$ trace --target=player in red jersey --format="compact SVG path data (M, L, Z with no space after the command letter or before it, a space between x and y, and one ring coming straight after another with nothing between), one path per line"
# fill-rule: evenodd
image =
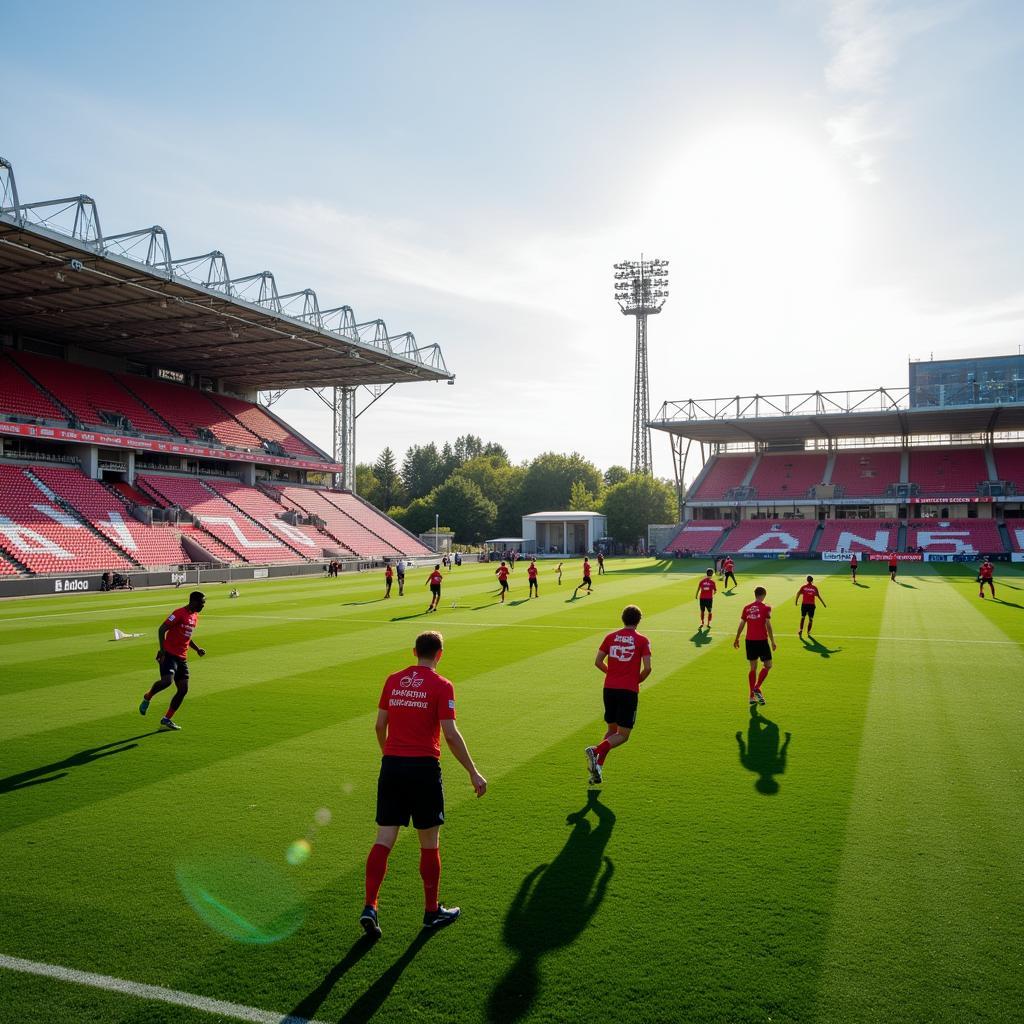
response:
M991 596L995 599L994 580L994 567L990 560L986 557L979 568L978 578L979 588L979 597L984 599L984 594L983 589L986 582L990 588Z
M436 564L433 571L428 577L425 585L429 585L431 593L431 602L427 609L427 613L436 612L440 600L443 577L440 571L440 565Z
M807 635L809 639L812 635L812 628L816 605L816 600L820 600L823 607L827 607L818 588L813 582L813 576L808 575L806 579L806 583L799 588L794 603L801 605L801 617L798 637L802 637L805 618L807 622Z
M573 598L575 598L578 592L582 587L586 586L588 594L592 592L591 566L588 558L585 555L583 563L583 576L582 581L574 590Z
M640 685L651 673L651 648L648 638L638 633L636 629L643 615L638 607L631 605L622 610L623 628L607 635L601 643L595 659L595 665L605 676L603 695L607 729L603 740L598 745L585 748L591 785L602 782L602 767L610 750L627 742L635 723Z
M529 586L529 596L534 597L539 597L538 580L538 571L535 560L532 558L527 570Z
M736 578L734 572L734 562L731 556L726 555L722 565L723 577L723 591L728 587L730 578L734 588L737 584Z
M188 605L174 610L158 628L158 650L156 659L160 666L160 677L145 694L139 706L140 714L145 715L154 696L174 683L176 690L166 713L159 723L162 731L178 731L181 727L173 721L174 715L184 700L189 688L189 671L187 663L187 656L189 649L195 650L199 657L205 656L205 649L198 647L192 639L192 635L197 625L198 615L205 607L205 594L197 591L190 594Z
M466 770L478 798L486 793L487 781L478 771L455 722L455 699L452 683L435 671L444 649L441 633L427 632L417 637L414 650L417 663L387 677L379 703L375 729L382 756L378 782L376 820L378 831L365 866L365 905L358 921L368 936L377 940L381 935L377 912L379 891L387 870L388 857L401 829L411 821L418 834L420 849L420 871L425 897L424 929L448 925L460 916L460 908L446 908L437 901L440 877L439 828L444 822L444 799L440 761L440 735L442 731L448 748Z
M711 629L713 599L717 589L717 585L714 580L714 569L707 569L704 577L699 581L695 597L699 598L701 615L701 629L705 624L705 611L707 615L707 628Z
M745 645L749 669L748 679L751 705L757 703L762 705L766 703L761 687L772 666L772 653L776 648L770 617L772 609L764 603L766 589L758 586L754 592L755 601L742 609L740 622L734 642L734 648L738 649L741 636L745 626L747 630ZM758 673L758 660L764 665Z
M510 570L505 561L501 561L500 565L495 571L500 587L500 599L501 603L505 603L505 596L509 589L508 578Z
M898 568L898 561L895 551L890 551L888 559L888 569L891 581L895 581Z
M852 553L850 561L850 567L852 582L856 584L857 580L858 559L855 553Z
M390 598L394 575L392 567L389 562L385 569L385 588L386 586L385 598Z

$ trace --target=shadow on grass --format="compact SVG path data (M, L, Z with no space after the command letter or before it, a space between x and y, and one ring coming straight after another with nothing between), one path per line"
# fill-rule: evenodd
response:
M603 900L614 871L613 863L604 853L616 820L614 813L599 801L600 790L589 790L586 805L565 819L573 827L562 849L551 863L537 866L524 879L506 915L503 930L504 944L517 953L518 958L491 992L487 1007L487 1020L493 1024L512 1024L529 1014L541 988L539 962L545 954L569 946L585 928ZM588 818L592 812L597 822L592 826Z
M871 586L856 581L852 584L859 589L871 589Z
M828 658L835 654L840 653L843 648L829 649L814 637L809 636L801 639L805 650L809 653L817 654L824 658Z
M0 779L0 794L7 793L39 784L57 780L66 776L71 769L88 765L106 757L133 749L138 746L137 740L157 734L160 730L155 729L148 732L77 752L62 760Z
M378 603L391 598L389 597L380 597L380 598L363 601L346 602L342 604L343 607L362 606Z
M699 648L712 642L710 635L701 628L690 638L690 642Z
M495 601L477 606L472 607L471 610L481 610L499 605L502 602L498 601Z
M390 621L395 622L408 620L421 617L429 613L429 609L419 613L413 613L408 615L392 617Z
M900 581L895 581L897 584L899 586L910 589L919 589L915 585L907 583Z
M1020 609L1024 607L1018 603L1007 601L1001 598L990 598L989 600L1004 606Z
M757 706L751 706L746 744L740 731L734 735L739 747L739 759L742 767L758 775L754 785L758 792L767 795L776 795L780 789L775 776L785 773L787 752L792 733L786 732L783 744L779 748L779 727L769 719L759 714Z
M306 1021L311 1020L339 981L376 945L376 941L363 934L356 940L345 955L324 977L317 987L299 1001L284 1019L286 1021Z
M528 602L529 598L524 599L520 599L515 601L508 602L511 607L515 607L524 604Z

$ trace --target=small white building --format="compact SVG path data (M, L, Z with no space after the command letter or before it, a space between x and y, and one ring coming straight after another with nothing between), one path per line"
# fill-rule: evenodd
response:
M566 556L593 552L598 544L607 534L607 516L594 512L554 511L536 513L522 517L523 548L527 554Z

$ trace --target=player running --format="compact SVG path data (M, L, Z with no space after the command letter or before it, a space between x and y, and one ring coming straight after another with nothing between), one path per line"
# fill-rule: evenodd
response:
M495 571L495 575L497 575L500 586L500 599L501 603L505 603L505 596L509 589L508 578L510 570L503 560Z
M157 661L160 665L160 677L145 694L139 706L140 715L145 715L154 696L174 683L176 690L166 714L160 720L160 731L178 731L182 728L172 720L189 691L189 673L187 658L189 649L194 650L200 658L207 652L192 641L192 635L197 625L198 615L205 606L205 594L195 591L190 594L188 605L174 610L159 627Z
M984 599L984 586L987 582L990 588L991 596L995 599L994 580L994 567L988 557L986 557L979 568L978 576L979 590L979 597Z
M419 837L420 853L419 869L423 884L425 904L423 928L435 928L452 923L461 915L458 907L446 908L437 901L440 877L439 829L444 820L444 799L440 761L440 734L443 730L447 747L466 770L478 798L486 793L487 781L478 771L455 722L455 702L453 684L435 671L444 649L441 633L427 631L416 638L415 647L416 664L387 677L379 703L375 729L382 756L378 782L376 820L378 831L365 866L365 905L358 921L369 938L378 939L382 936L377 913L379 891L387 870L388 859L401 827L409 826L410 817Z
M583 563L583 576L582 581L574 590L573 598L575 598L578 592L582 587L586 586L588 594L592 592L591 566L588 558L585 555Z
M539 597L538 580L538 571L535 560L532 558L527 570L529 587L529 597Z
M740 638L745 626L747 630L745 645L749 669L748 679L750 696L749 703L764 705L766 701L762 693L762 685L772 666L772 653L776 648L770 617L772 608L763 603L767 593L765 587L757 587L754 592L755 601L743 608L739 625L734 642L734 648L739 649ZM758 673L758 660L764 665Z
M801 617L798 637L802 637L805 618L807 621L807 636L811 639L816 600L820 600L823 607L827 607L818 588L813 582L813 576L808 575L806 579L806 583L800 587L796 595L794 604L801 604Z
M895 551L890 551L888 558L888 570L890 575L890 579L893 583L895 581L898 568L898 560Z
M713 597L718 589L714 579L714 569L707 569L704 578L699 580L695 596L699 599L701 617L700 628L704 627L705 623L704 618L707 613L707 627L710 631L712 616Z
M622 611L623 629L608 634L601 643L595 659L595 665L605 676L603 696L607 729L603 740L598 745L585 748L590 784L602 783L604 762L610 750L627 742L635 724L640 684L651 674L651 648L648 638L638 633L636 627L642 619L641 609L631 604Z
M388 563L385 568L385 599L390 598L394 573L391 565Z
M561 586L562 582L563 568L563 564L560 560L555 570L558 578L558 585Z
M723 580L723 591L728 588L730 578L731 578L733 587L737 587L737 581L734 572L734 562L731 556L726 555L722 564Z
M855 585L857 582L857 578L858 560L856 554L853 553L849 562L852 581Z
M427 578L426 585L429 585L431 593L431 602L426 612L436 612L440 601L441 592L441 588L443 577L440 571L440 565L436 564L433 571Z

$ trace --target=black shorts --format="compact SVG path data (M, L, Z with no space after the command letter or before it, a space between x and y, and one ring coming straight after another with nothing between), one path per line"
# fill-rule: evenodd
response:
M766 664L772 662L772 651L768 640L751 640L747 639L745 642L746 648L746 656L748 661L760 660Z
M590 576L584 576L582 580L581 586L586 585L589 587L592 585L592 580Z
M161 677L172 676L175 682L187 682L189 678L189 670L186 658L172 655L164 651L160 664L160 673Z
M427 829L444 824L444 799L440 761L431 757L406 757L384 756L381 760L381 767L378 781L376 823L380 826L407 826L411 818L414 829Z
M529 586L532 588L536 588L538 585L538 581L536 577L532 577L534 578L529 578Z
M897 571L898 563L893 563L888 565L888 571L891 573L896 573Z
M626 728L633 728L637 716L638 700L638 692L615 688L604 688L603 695L605 712L604 719L606 723L613 723Z
M430 590L432 595L440 596L441 590L441 584L430 584Z
M509 589L509 585L507 579L503 580L499 580L500 587L502 591L506 591Z
M810 619L813 619L815 612L816 604L801 604L801 617L806 617Z
M713 599L707 599L701 598L699 602L701 612L705 611L712 612Z

